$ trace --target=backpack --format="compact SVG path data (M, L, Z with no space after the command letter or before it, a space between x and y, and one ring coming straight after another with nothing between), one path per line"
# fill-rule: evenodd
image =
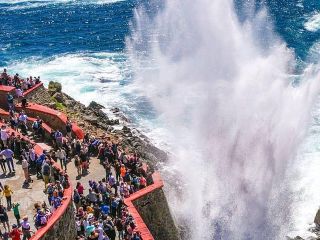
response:
M43 167L43 174L47 176L50 175L50 168L48 164L45 164Z

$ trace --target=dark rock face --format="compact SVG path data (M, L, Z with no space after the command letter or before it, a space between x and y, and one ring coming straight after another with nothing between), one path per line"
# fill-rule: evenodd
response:
M77 235L76 231L74 213L74 209L73 205L71 201L66 211L61 217L54 225L41 239L42 240L67 240L76 239Z
M318 210L315 217L314 222L317 228L320 228L320 209L318 209Z
M58 92L54 93L52 97L54 98L60 103L64 102L63 94L61 92Z
M105 108L103 105L96 103L98 102L93 101L92 100L88 106L88 108L94 109L95 110L99 110Z
M134 201L134 205L137 209L140 215L146 224L154 238L154 239L159 240L180 240L179 233L170 212L167 201L162 189L158 189Z

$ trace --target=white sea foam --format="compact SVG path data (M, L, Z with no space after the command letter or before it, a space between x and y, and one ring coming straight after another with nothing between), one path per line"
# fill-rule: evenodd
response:
M300 177L314 166L318 153L308 154L304 147L297 158L298 149L305 136L310 123L312 107L320 88L318 66L309 65L299 77L300 85L295 87L291 85L292 68L295 64L294 55L271 31L272 27L266 22L267 17L266 10L249 16L244 24L240 24L235 13L232 0L168 0L156 18L150 19L143 10L137 11L132 39L128 40L128 50L136 70L136 85L141 86L158 111L162 113L174 140L173 157L165 167L166 189L170 205L176 218L181 225L186 227L185 239L199 240L224 239L240 240L247 239L284 239L289 230L299 228L298 217L308 222L302 212L308 205L303 205L303 198L313 195L307 217L312 221L318 196L308 187L317 188L319 181L316 176L311 176L318 168L306 178ZM290 216L294 207L300 208L295 212L300 216ZM299 170L300 165L311 164ZM153 66L145 68L146 62ZM297 180L301 185L294 187ZM315 185L309 185L313 178Z
M320 13L318 12L317 12L309 18L305 23L304 25L305 29L309 30L307 31L315 32L319 30L320 28Z
M16 72L25 77L30 75L35 76L40 76L46 85L51 81L57 81L63 84L63 90L77 100L88 105L91 101L95 101L107 107L107 110L117 107L124 112L127 118L131 121L133 126L141 130L142 133L146 133L149 138L156 144L165 148L164 133L163 128L157 123L158 121L148 114L150 110L146 105L144 97L139 94L133 85L128 84L131 78L130 73L130 67L124 54L116 53L98 52L100 53L86 53L68 54L60 55L48 58L30 58L10 63L7 67L9 72L13 74Z
M46 85L50 81L57 81L63 83L64 89L68 94L86 104L87 104L92 100L102 100L108 102L112 98L116 98L111 102L116 102L119 98L114 96L114 95L118 89L114 89L120 86L118 82L124 78L122 74L125 74L126 69L123 69L125 60L123 55L119 54L105 53L81 53L77 54L66 54L43 59L35 58L29 58L24 60L11 63L8 67L9 71L14 69L18 73L23 76L33 75L34 76L41 76Z
M36 0L32 1L28 0L12 0L6 1L0 0L0 4L5 4L7 5L5 9L10 11L26 9L30 9L42 7L47 6L60 4L79 5L89 5L94 4L99 5L110 4L118 2L125 1L126 0Z

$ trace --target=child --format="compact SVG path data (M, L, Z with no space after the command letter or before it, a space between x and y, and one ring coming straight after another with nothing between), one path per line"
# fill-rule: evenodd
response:
M18 203L13 203L12 208L13 206L13 211L15 218L16 218L18 227L20 227L20 217L19 208L20 204Z

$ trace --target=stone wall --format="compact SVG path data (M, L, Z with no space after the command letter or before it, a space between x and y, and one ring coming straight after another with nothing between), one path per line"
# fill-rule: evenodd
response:
M155 240L176 240L180 239L178 231L170 212L166 198L162 189L156 189L132 202L142 218L149 229Z
M162 189L164 185L159 172L153 172L152 177L153 183L145 188L136 192L124 201L127 206L130 213L136 221L137 229L141 233L143 240L181 240L180 235L177 227L173 218L172 217L166 198Z
M74 209L73 205L71 200L71 202L65 212L57 221L53 226L53 227L46 232L41 239L42 240L71 240L76 239L77 234L75 224L74 213Z

